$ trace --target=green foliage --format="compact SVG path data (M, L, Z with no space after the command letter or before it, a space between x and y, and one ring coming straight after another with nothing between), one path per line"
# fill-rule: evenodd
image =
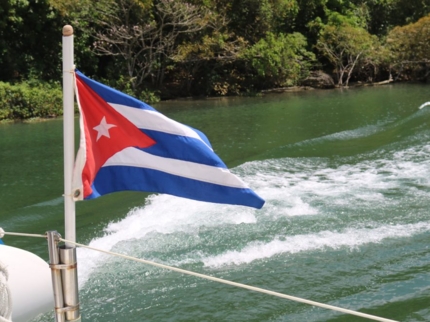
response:
M396 27L388 34L387 41L391 50L394 59L399 62L407 60L410 61L424 61L429 59L430 47L430 15L429 15L420 19L416 22L400 27Z
M241 61L240 56L247 48L248 42L232 33L223 32L218 30L214 30L196 39L192 39L185 41L177 47L176 55L171 56L174 64L171 65L171 71L177 84L181 84L181 92L190 96L205 93L205 95L237 95L242 93L242 88L241 84L244 78L237 69Z
M258 42L259 39L264 38L267 32L274 32L272 33L284 32L290 28L299 10L299 6L297 0L216 0L216 7L218 12L225 15L229 21L228 27L231 32L251 43Z
M325 67L326 72L335 72L341 85L347 84L351 77L357 80L374 80L383 69L396 71L403 74L405 79L428 77L429 18L418 20L430 13L430 0L196 0L1 0L0 7L0 80L11 84L2 84L0 117L22 118L58 114L54 107L49 111L43 111L40 85L32 86L28 80L34 79L36 84L61 80L61 30L64 24L71 24L74 29L75 64L83 73L148 102L158 101L159 97L168 98L192 95L242 95L275 86L287 86L297 84L317 64ZM383 47L378 39L388 39ZM320 54L316 64L314 53ZM51 88L44 89L51 94Z
M44 118L62 115L62 91L59 85L44 83L33 84L30 82L23 83L18 85L12 85L8 83L0 82L0 120L11 119L25 119L39 117Z
M194 63L198 61L202 62L212 60L235 60L246 48L248 44L242 37L236 37L232 34L222 33L216 31L204 36L197 41L187 41L178 46L176 54L172 56L172 61L184 63L189 62Z
M343 9L344 13L339 13L341 12L334 11L327 9L326 11L327 19L327 23L328 25L337 26L348 25L356 27L360 27L365 28L366 26L366 21L365 17L356 14L360 11L354 9L344 10Z
M415 22L420 18L430 14L430 0L423 0L419 1L409 0L372 0L370 1L366 1L366 7L368 8L369 16L369 31L374 34L385 35L396 26L400 26Z
M249 61L251 65L255 70L258 76L268 79L276 86L284 86L297 84L299 80L303 78L309 70L311 62L314 60L314 55L310 52L306 50L307 45L306 38L302 35L298 33L288 34L279 34L267 33L266 37L262 39L249 49L242 57Z
M21 0L4 0L0 2L0 58L0 81L19 81L27 79L31 77L37 77L44 80L54 79L61 76L60 58L61 48L61 21L60 17L50 5L48 0L29 1Z
M394 69L396 71L400 74L416 75L417 78L428 78L430 73L429 71L430 65L429 57L430 47L430 15L429 15L418 20L417 22L400 27L395 28L387 35L387 44L391 54L390 59Z
M346 23L339 25L325 25L321 32L316 47L320 52L333 66L336 70L338 78L338 85L348 85L349 80L355 68L368 57L375 53L375 50L378 46L378 39L368 33L365 29ZM346 77L346 80L344 84L344 77Z
M137 97L140 100L150 104L153 103L159 102L160 101L160 97L158 93L153 91L147 90L148 89L141 91Z
M95 55L93 49L94 39L93 35L100 29L99 21L106 15L110 15L112 11L112 7L116 6L116 0L99 0L95 1L89 0L76 0L72 1L66 0L48 0L49 3L56 15L61 18L62 23L61 28L65 24L69 24L73 26L74 30L74 40L75 64L79 70L85 72L88 76L92 76L98 74L103 76L110 67L110 59L101 59ZM61 38L59 36L61 29L58 29L56 35L59 42Z

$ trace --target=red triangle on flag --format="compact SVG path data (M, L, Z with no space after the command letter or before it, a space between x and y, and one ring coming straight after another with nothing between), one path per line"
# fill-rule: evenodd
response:
M91 185L98 171L110 157L126 148L130 147L145 148L155 144L155 141L144 133L106 102L83 81L75 73L79 101L83 118L86 144L86 163L82 175L82 180L84 188L84 198L92 193Z

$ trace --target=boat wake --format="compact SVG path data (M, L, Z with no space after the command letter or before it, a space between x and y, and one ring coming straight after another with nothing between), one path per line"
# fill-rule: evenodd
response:
M339 157L335 160L324 158L286 158L249 162L231 170L267 201L266 205L260 210L243 207L205 203L166 195L150 195L144 206L132 209L122 221L110 223L105 229L105 235L92 241L89 246L110 250L175 266L192 265L214 269L225 266L240 265L278 256L292 256L305 252L323 252L341 249L356 250L364 245L386 243L430 231L430 223L426 219L430 192L430 180L427 175L430 171L430 145L423 143L398 151L372 152L361 158ZM83 285L102 264L111 261L107 256L79 248L78 257L81 264L79 280Z
M374 228L363 228L361 229L349 228L341 232L323 231L313 234L289 236L278 236L273 240L267 243L257 242L253 242L246 246L240 250L229 251L216 256L210 256L202 259L204 266L216 268L228 265L236 265L247 264L253 261L268 258L279 255L284 255L293 254L301 252L322 251L327 249L336 250L342 248L346 248L352 251L357 250L359 246L374 243L379 243L385 239L394 239L410 237L420 233L430 231L430 222L421 222L416 224L396 225L384 225Z

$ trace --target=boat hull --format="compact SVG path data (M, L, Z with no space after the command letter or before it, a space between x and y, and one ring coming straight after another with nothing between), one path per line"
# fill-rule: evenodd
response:
M2 244L0 247L0 261L7 270L8 278L8 287L12 297L12 322L25 322L30 320L40 314L54 309L53 292L51 278L51 274L49 266L44 260L32 253L18 248Z

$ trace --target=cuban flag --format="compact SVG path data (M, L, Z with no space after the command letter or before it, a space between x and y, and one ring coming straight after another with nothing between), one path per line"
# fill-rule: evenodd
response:
M261 209L265 201L254 192L240 179L229 171L224 163L214 152L207 138L202 132L168 118L150 106L130 96L88 78L80 72L75 71L75 86L78 105L80 112L80 144L75 163L72 186L75 200L92 199L109 193L128 190L161 193L208 202L248 206Z

